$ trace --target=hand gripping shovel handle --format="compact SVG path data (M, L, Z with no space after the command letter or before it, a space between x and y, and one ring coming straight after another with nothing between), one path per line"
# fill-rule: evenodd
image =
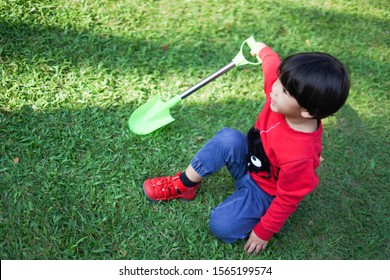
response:
M233 60L228 64L195 85L179 95L181 99L183 99L187 97L196 91L209 83L228 71L237 66L240 66L248 64L256 65L261 63L261 59L257 56L258 62L256 63L250 62L245 58L243 54L243 50L242 50L245 43L247 43L251 49L251 50L255 48L256 46L256 42L252 35L242 43L240 50Z

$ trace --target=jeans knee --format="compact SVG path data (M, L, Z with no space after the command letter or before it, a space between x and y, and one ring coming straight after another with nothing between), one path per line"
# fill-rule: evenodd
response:
M224 218L218 217L212 213L210 213L209 227L214 236L220 240L226 243L233 243L239 239L235 237L234 236L234 232L232 228L230 227L230 223L226 222Z
M222 141L220 141L222 146L223 145L227 145L224 147L235 150L240 150L242 149L246 154L246 147L247 139L245 135L239 131L234 129L228 128L224 127L226 128L221 129L219 133L220 136Z

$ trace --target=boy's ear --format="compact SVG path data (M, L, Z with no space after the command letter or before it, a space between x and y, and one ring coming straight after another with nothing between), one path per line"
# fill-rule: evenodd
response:
M302 110L301 108L301 116L304 118L312 119L313 117L307 110L303 108Z

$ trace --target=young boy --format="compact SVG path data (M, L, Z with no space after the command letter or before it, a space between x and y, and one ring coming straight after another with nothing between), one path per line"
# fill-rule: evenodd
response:
M236 181L236 191L218 206L211 211L209 225L214 235L224 242L231 243L250 236L243 249L249 254L264 250L272 236L279 231L290 215L296 210L298 203L318 185L319 180L315 170L319 166L322 147L322 127L321 120L333 114L341 108L347 99L349 90L349 77L343 65L336 58L324 53L304 53L293 55L280 62L279 56L269 47L263 43L257 43L256 47L251 53L261 58L264 77L264 89L266 96L266 102L253 127L246 136L240 132L229 128L223 128L194 156L185 172L179 172L174 176L147 179L143 185L146 196L153 201L165 201L177 198L193 200L202 179L214 173L225 165Z

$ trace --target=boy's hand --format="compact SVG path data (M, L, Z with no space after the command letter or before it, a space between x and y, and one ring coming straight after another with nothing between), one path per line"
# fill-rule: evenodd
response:
M257 46L253 48L250 53L253 56L258 55L263 48L267 47L267 45L261 42L257 42L256 45Z
M267 245L268 241L263 240L257 236L253 230L252 231L246 244L244 247L244 250L249 254L253 253L258 254L261 250L265 250L265 249Z

